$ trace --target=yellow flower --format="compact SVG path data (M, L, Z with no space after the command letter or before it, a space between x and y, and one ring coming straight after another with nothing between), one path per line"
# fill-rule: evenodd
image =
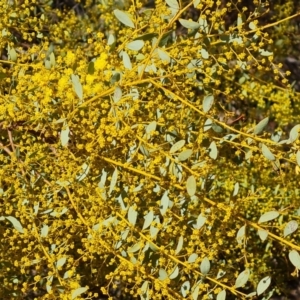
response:
M107 55L106 53L102 53L99 58L95 61L94 66L95 70L101 70L105 69L105 68L107 64Z

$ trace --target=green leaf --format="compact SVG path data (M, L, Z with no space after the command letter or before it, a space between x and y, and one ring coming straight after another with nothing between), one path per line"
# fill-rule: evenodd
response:
M8 59L12 61L16 61L17 59L17 54L14 48L10 48L10 46L8 46Z
M117 9L116 8L113 12L116 17L120 22L129 27L134 28L135 28L134 22L131 20L133 19L131 15L128 12Z
M65 121L62 129L60 134L60 138L61 144L63 147L67 145L69 140L69 133L70 131L68 126Z
M134 226L135 226L137 218L138 213L137 212L132 206L130 208L129 206L128 213L128 219L129 223L130 223Z
M176 255L182 250L183 242L183 238L184 237L180 236L178 242L177 247L175 251L175 255Z
M149 283L148 281L144 281L141 287L141 292L142 292L140 296L141 296L141 300L149 300L149 293L148 289L149 287Z
M274 161L276 159L272 152L269 149L265 144L262 144L262 154L269 160Z
M206 113L210 110L214 102L214 96L212 95L208 95L204 97L203 102L203 111ZM212 121L209 119L208 119L208 120Z
M296 160L299 167L300 165L300 150L298 150L296 156Z
M289 221L286 225L284 229L284 237L288 236L289 235L296 231L298 229L298 225L297 221L293 220Z
M226 290L222 290L222 291L218 293L216 300L225 300L226 298Z
M244 224L238 231L238 232L236 237L238 244L242 244L245 238L245 233L246 227Z
M208 59L209 58L209 54L206 49L202 48L200 51L200 53L203 59Z
M199 19L200 29L202 31L206 33L208 33L209 30L208 25L206 18L205 19L200 17Z
M127 69L131 70L132 68L131 60L130 59L128 54L126 53L128 52L123 51L122 55L124 67Z
M194 253L193 253L189 256L188 260L188 264L189 262L190 264L195 262L198 257L198 254Z
M272 220L278 217L279 216L279 212L277 211L270 211L265 213L260 217L260 218L258 222L259 223L267 222Z
M79 76L77 75L72 74L71 77L73 88L76 94L81 101L83 100L83 89L79 79Z
M255 30L256 28L256 26L254 22L250 22L249 25L249 27L251 30Z
M179 269L177 265L173 270L169 276L170 279L175 279L179 274Z
M49 226L45 224L44 224L41 230L41 237L47 237L49 230Z
M186 182L186 188L188 193L190 197L194 196L196 191L196 180L194 176L192 175L190 176L189 176Z
M184 161L188 159L191 155L192 155L193 151L194 150L189 149L182 151L178 156L178 160L180 161Z
M127 46L126 46L129 50L138 51L142 49L144 45L144 41L142 40L135 40L127 44Z
M181 288L181 292L184 298L186 297L190 289L190 283L189 281L185 281L182 285Z
M8 219L7 220L11 222L13 226L18 232L23 233L24 233L24 232L23 228L21 224L15 217L11 216L8 216L4 218Z
M197 221L196 225L194 225L192 226L196 229L200 229L205 223L207 219L206 217L202 216L202 214L200 214L197 219Z
M250 270L248 269L246 269L240 273L235 282L235 287L238 288L243 287L247 282L250 276Z
M184 27L188 29L196 30L197 29L200 27L200 24L196 22L183 19L179 19L180 24Z
M167 273L164 269L160 268L159 271L159 280L163 281L168 278L168 274Z
M199 297L199 292L200 286L198 283L197 285L194 289L192 293L192 299L194 300L198 300L199 299L198 295Z
M171 153L169 154L172 154L176 152L182 148L185 144L186 143L185 140L181 140L177 142L176 142L171 148L169 152Z
M209 272L211 267L209 259L206 256L202 261L200 266L200 270L203 275L207 275Z
M289 259L290 261L294 266L295 267L298 269L300 269L300 257L299 253L295 250L293 250L289 252Z
M54 67L56 63L55 60L55 56L54 52L51 52L49 56L50 62L52 67Z
M196 7L200 4L201 0L193 0L193 1L194 8L198 8Z
M141 246L141 243L137 242L139 243L137 243L131 247L126 251L129 253L133 253L139 250L140 250Z
M162 217L166 212L168 208L169 204L169 202L168 191L165 191L161 199L160 204L160 210Z
M62 267L65 263L66 261L66 257L63 257L59 259L56 261L56 268Z
M84 293L88 290L88 287L79 287L81 288L77 288L77 289L72 291L71 298L72 300Z
M298 138L300 128L300 124L299 124L295 126L291 129L290 133L289 142L290 143L291 143L295 142Z
M159 48L157 50L158 55L161 60L161 61L169 63L171 62L171 59L167 52L166 52L163 50Z
M204 124L204 132L208 131L211 127L212 128L213 123L211 119L207 119Z
M256 135L262 132L268 123L269 121L269 117L266 118L262 120L255 126L253 134L254 133Z
M236 182L234 187L233 196L236 196L238 194L239 190L239 184L240 183Z
M268 231L267 231L263 229L259 229L258 232L257 232L260 238L263 242L267 239L268 235Z
M271 277L269 276L264 277L262 280L261 279L257 287L257 294L258 296L265 292L267 288L268 288L271 283Z
M177 1L175 0L166 0L167 5L172 8L179 10L179 5Z
M259 51L260 55L265 56L269 56L273 55L273 52L270 52L263 49L259 49Z
M122 89L118 86L116 86L113 97L114 103L118 103L122 97Z
M144 223L142 230L144 230L148 228L151 224L153 221L154 217L154 213L153 211L149 211L149 213L145 216L144 217L145 220Z
M115 168L114 172L113 172L111 180L110 185L109 193L108 193L110 196L115 187L118 179L118 170L119 169Z
M212 142L211 143L209 147L209 156L213 159L215 160L217 158L218 154L218 150L215 142L214 141Z

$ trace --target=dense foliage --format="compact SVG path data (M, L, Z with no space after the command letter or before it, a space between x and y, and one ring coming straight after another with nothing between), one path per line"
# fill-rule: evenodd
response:
M119 293L142 299L237 299L263 297L268 300L274 293L286 293L286 282L297 275L300 267L298 219L300 215L299 174L300 157L299 124L300 101L295 82L289 80L290 72L284 62L288 55L298 60L294 38L298 33L296 1L272 1L271 6L265 1L242 1L198 0L192 1L158 0L153 4L107 0L61 1L24 0L20 1L0 1L1 22L0 109L0 233L0 294L2 299L24 299L31 294L38 299L96 299L103 293L112 297Z

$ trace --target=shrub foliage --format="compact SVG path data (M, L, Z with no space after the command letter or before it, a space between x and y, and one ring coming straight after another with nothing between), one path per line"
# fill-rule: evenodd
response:
M11 299L22 299L31 292L39 299L96 299L101 294L114 295L114 291L122 288L122 293L143 299L239 299L264 295L266 300L273 293L285 293L284 282L298 275L300 267L298 219L300 214L298 185L300 159L299 126L299 96L283 64L286 55L294 54L292 36L297 34L295 6L292 1L272 1L272 8L267 2L198 0L193 1L157 0L152 8L141 2L103 1L74 2L18 1L0 1L1 23L0 174L1 273L0 294Z

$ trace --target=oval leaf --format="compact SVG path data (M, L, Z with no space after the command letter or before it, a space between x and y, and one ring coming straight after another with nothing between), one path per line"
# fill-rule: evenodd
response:
M200 24L196 22L183 19L179 19L180 24L184 27L188 29L190 29L194 30L199 28L200 26Z
M208 258L206 256L202 261L200 266L200 270L203 275L205 275L209 273L210 269L210 262Z
M204 97L203 102L203 111L206 113L210 110L214 102L214 96L212 95L208 95Z
M279 212L275 211L271 211L264 213L260 218L258 222L259 223L267 222L276 218L279 216Z
M215 142L214 141L210 144L209 149L209 156L213 159L215 160L217 158L218 154L218 150Z
M148 228L151 224L153 221L154 217L154 213L153 211L149 211L149 213L145 216L144 217L145 220L144 223L142 230L144 230Z
M299 253L295 250L293 250L289 252L289 259L292 264L298 269L300 269L300 257Z
M226 298L226 290L222 290L219 294L218 292L217 299L218 300L225 300Z
M262 132L268 123L269 121L269 117L266 118L262 120L255 126L253 134L254 133L256 135Z
M262 144L262 154L269 160L273 161L275 160L275 156L273 154L265 144Z
M159 278L162 282L163 281L168 278L168 275L166 271L165 270L161 268L159 271Z
M189 281L185 281L182 285L181 288L181 292L184 298L185 296L186 298L188 291L189 293L190 287L190 283Z
M118 179L118 172L117 168L116 168L113 173L110 184L109 195L111 194L115 187Z
M209 57L209 55L206 49L202 48L200 51L201 55L203 59L208 59ZM201 24L200 25L201 27Z
M41 230L41 237L47 237L49 229L49 226L45 224L44 224Z
M269 286L271 282L271 280L270 276L266 276L268 277L263 278L259 283L257 287L257 294L258 296L265 292L265 291Z
M7 216L6 219L10 221L15 229L19 232L21 233L25 233L24 232L23 228L21 224L15 217L11 216Z
M162 215L163 216L166 212L168 208L169 204L168 190L167 192L166 190L162 197L160 203L160 211Z
M70 132L69 128L67 124L64 124L64 125L62 129L60 134L60 138L61 144L63 147L67 145L69 140L69 132Z
M72 74L71 77L73 88L76 94L81 101L83 100L83 89L79 79L79 76L77 75Z
M177 265L172 272L169 277L171 279L175 279L179 274L179 269Z
M238 288L243 287L247 282L249 278L250 274L250 273L249 269L245 269L245 270L241 272L237 278L235 283L235 287Z
M73 300L74 299L79 296L83 293L84 293L89 289L86 287L79 287L81 288L77 288L77 289L72 291L71 299Z
M131 206L130 208L129 206L128 213L128 219L129 223L130 223L134 226L136 223L137 218L137 214L138 214L136 210Z
M143 48L144 44L144 41L140 40L137 40L133 41L127 44L127 48L134 51L138 51Z
M166 52L159 48L158 50L157 48L157 51L158 55L161 60L161 61L169 63L171 62L171 59L167 52Z
M130 59L128 54L126 53L128 52L123 51L122 55L123 59L123 63L125 68L131 70L132 68L131 60Z
M56 263L56 268L62 267L65 263L66 261L66 257L61 257L63 258L58 259Z
M183 151L178 155L178 160L180 161L184 161L190 157L192 155L193 151L194 150L188 149Z
M171 148L169 152L171 153L169 154L172 154L176 152L182 148L185 144L185 140L181 140L177 142L176 142Z
M125 25L132 28L135 28L134 23L132 20L132 16L127 12L117 9L113 10L114 14L119 21Z
M291 221L287 223L284 229L284 237L285 237L291 234L297 230L298 226L298 225L297 221L293 220L291 220Z
M175 251L175 255L176 255L182 250L183 242L183 238L181 235L179 238L177 247Z
M300 124L299 124L295 126L291 129L290 133L289 142L290 143L292 143L297 140L299 133L300 128Z
M189 256L188 261L190 263L194 263L198 257L198 254L194 253L193 253Z
M245 231L246 227L245 225L241 227L238 232L236 237L238 244L242 244L244 240L245 236Z
M267 239L268 235L268 231L267 231L263 229L259 229L258 232L258 234L261 240L264 241Z
M190 197L194 196L196 191L196 180L194 176L192 175L190 176L189 176L186 182L186 188L188 193Z

